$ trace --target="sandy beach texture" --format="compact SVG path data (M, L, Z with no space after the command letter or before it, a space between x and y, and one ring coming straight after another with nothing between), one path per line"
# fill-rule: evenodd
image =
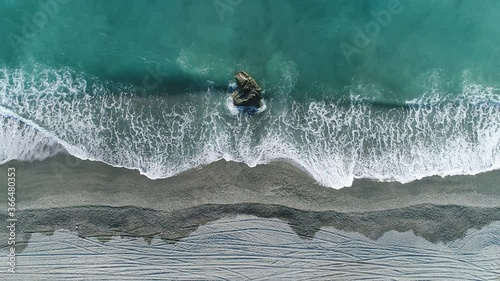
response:
M78 249L70 254L85 268L85 262L81 259L89 241L106 249L117 243L144 250L137 255L147 257L160 249L170 249L195 238L197 232L211 225L221 225L219 221L230 220L230 227L243 229L237 235L245 236L227 254L236 255L249 246L246 235L252 235L254 230L267 237L263 244L270 245L274 239L289 239L293 233L298 252L313 253L321 235L327 234L330 248L340 234L345 235L344 242L354 243L353 256L358 255L363 243L369 243L373 249L368 248L370 259L377 255L383 256L380 243L389 236L399 243L414 243L409 241L420 241L419 254L432 256L425 252L437 245L446 250L461 240L477 255L474 267L489 264L492 268L484 268L484 276L493 276L496 272L495 256L481 259L486 252L500 248L498 239L490 236L487 245L468 243L482 231L497 232L500 219L500 191L496 185L500 180L500 172L492 172L474 176L462 176L443 178L433 177L407 184L375 182L364 180L355 181L353 186L337 190L317 185L307 174L290 164L281 162L250 168L240 163L221 161L167 179L151 180L134 171L110 166L100 162L82 161L70 156L61 155L41 162L11 162L0 167L4 172L9 167L15 167L17 172L17 248L20 267L25 272L27 280L50 276L50 267L39 267L42 260L33 258L49 243L58 249L61 241ZM78 278L67 264L53 264L68 278ZM223 263L204 268L206 276L230 276L216 274L218 268L224 268ZM169 278L179 276L196 279L194 275L183 275L175 270L162 277ZM206 235L234 235L212 227ZM278 230L272 231L262 226L271 221ZM112 261L120 264L115 269L127 267L128 262ZM66 254L62 250L56 250L54 259ZM439 276L426 273L422 275L412 275L420 278ZM178 260L185 259L184 254L190 251L180 250ZM449 257L455 259L466 252L456 252ZM247 256L248 265L260 266ZM258 278L263 276L249 274L247 279ZM288 247L281 245L276 255ZM481 277L480 270L470 276ZM9 234L3 228L1 235L5 237ZM449 269L452 264L444 262L444 267ZM346 266L353 265L347 260L343 260ZM5 197L1 205L7 209ZM6 214L0 214L3 220L7 220ZM201 242L209 245L212 240ZM398 254L390 251L386 255ZM107 261L113 260L112 254Z

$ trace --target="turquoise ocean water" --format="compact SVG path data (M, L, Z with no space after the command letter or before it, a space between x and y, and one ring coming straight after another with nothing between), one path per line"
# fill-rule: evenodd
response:
M277 161L291 161L310 173L320 184L336 188L349 186L355 178L407 182L433 175L475 174L500 168L500 48L499 23L500 2L492 0L475 1L447 0L372 0L309 0L176 0L166 1L0 0L0 92L0 162L42 159L64 151L79 157L137 170L151 178L163 178L222 159L243 162L251 166ZM264 87L266 110L255 116L240 115L231 105L226 89L235 72L245 69Z

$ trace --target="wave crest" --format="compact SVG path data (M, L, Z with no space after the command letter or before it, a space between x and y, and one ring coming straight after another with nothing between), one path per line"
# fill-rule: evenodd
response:
M29 75L25 71L1 69L0 96L1 106L38 126L40 130L26 125L4 149L1 159L33 160L50 156L55 151L43 147L59 147L82 159L98 160L116 166L139 170L143 174L153 179L173 176L183 171L222 159L242 162L253 166L283 159L290 160L311 174L320 184L336 188L350 186L355 178L368 178L377 180L407 182L434 175L474 174L500 168L500 108L496 102L473 102L478 93L464 93L462 99L451 102L440 102L432 99L409 103L407 107L385 107L356 101L348 104L325 100L304 102L290 100L268 99L267 110L253 117L231 113L227 106L227 94L221 92L191 93L181 96L146 96L138 94L131 85L107 83L70 70L38 70L37 75ZM0 136L4 141L16 125L3 113Z

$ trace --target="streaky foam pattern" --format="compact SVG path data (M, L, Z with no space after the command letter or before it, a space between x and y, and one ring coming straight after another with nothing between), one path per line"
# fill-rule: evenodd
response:
M453 101L441 101L435 96L410 103L405 107L383 107L353 100L348 104L326 100L303 102L275 98L267 101L268 110L254 116L236 115L227 106L227 94L210 90L205 93L188 93L184 95L147 96L141 94L131 85L107 82L67 69L56 70L50 69L36 70L35 76L21 69L12 70L0 69L0 106L26 121L5 150L0 160L5 162L12 159L29 160L40 159L53 155L40 147L52 147L55 142L60 144L65 150L79 158L102 161L111 165L138 170L152 179L169 177L186 170L222 159L243 162L250 166L281 160L291 161L305 170L322 185L337 188L350 186L355 178L368 178L376 180L407 182L434 175L475 174L500 168L500 105L486 98L493 89L470 84L464 85L464 92ZM15 125L10 121L3 121L1 131L2 143ZM12 120L5 115L2 120Z
M6 110L0 106L0 165L12 160L30 161L37 160L42 160L48 157L53 156L64 151L64 149L57 141L40 131L26 123L22 122L15 114Z

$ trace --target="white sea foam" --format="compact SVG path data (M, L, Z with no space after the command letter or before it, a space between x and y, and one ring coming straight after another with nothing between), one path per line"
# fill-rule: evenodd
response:
M231 115L235 116L239 114L242 114L242 110L241 110L236 106L234 105L233 100L231 97L232 96L228 96L225 102L225 105L227 109ZM262 101L262 106L252 114L259 114L263 112L267 109L267 104L265 100Z
M0 105L0 165L12 160L30 161L37 160L42 160L48 157L53 156L64 151L64 149L57 141L36 129L29 124L23 122L12 112L3 108Z
M139 170L143 174L153 179L173 176L183 171L222 159L243 162L250 166L286 159L293 162L305 170L321 184L336 188L350 186L355 178L368 178L377 180L407 182L434 175L475 174L500 168L500 108L497 103L476 100L486 90L466 84L463 95L454 102L442 102L431 100L414 101L406 107L385 109L362 103L346 105L325 101L304 103L266 99L267 110L253 116L231 112L226 93L195 93L182 96L148 97L135 95L133 86L105 83L67 69L60 70L38 69L35 76L20 70L1 69L0 74L0 105L4 108L0 132L2 161L44 159L63 149L80 158L100 161L116 166ZM9 109L12 117L5 117Z

